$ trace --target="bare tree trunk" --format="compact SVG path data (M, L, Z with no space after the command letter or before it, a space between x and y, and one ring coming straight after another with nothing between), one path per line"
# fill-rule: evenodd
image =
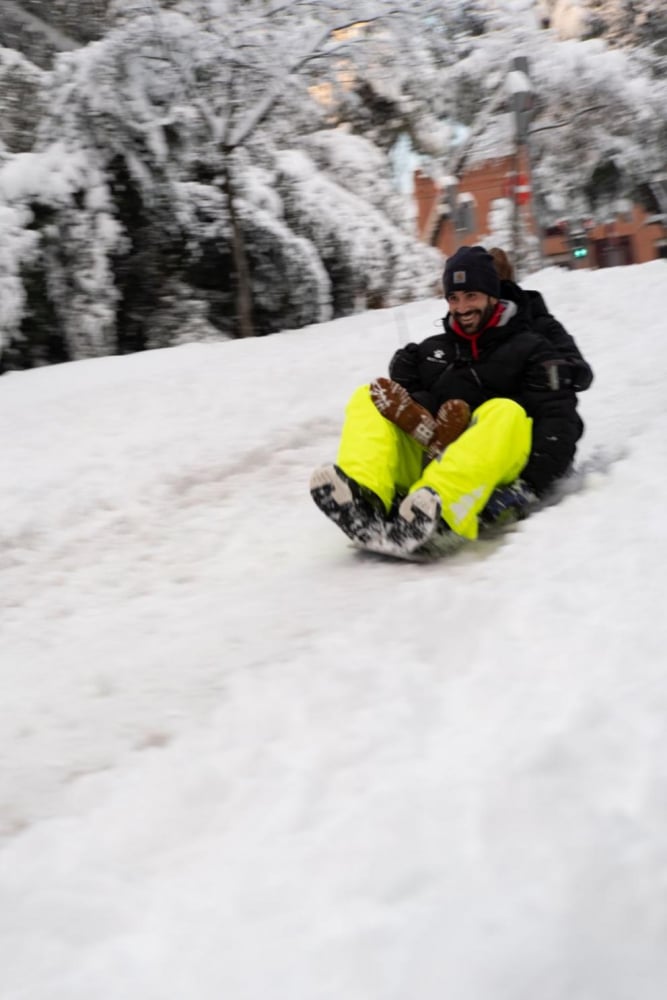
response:
M236 211L235 194L230 162L231 150L225 150L224 157L224 190L227 201L232 231L232 252L234 269L236 313L238 325L238 336L242 338L255 336L255 331L252 310L252 294L249 268L243 233Z

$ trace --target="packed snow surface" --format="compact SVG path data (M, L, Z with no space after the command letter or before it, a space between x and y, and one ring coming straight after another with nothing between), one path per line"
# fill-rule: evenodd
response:
M598 272L543 270L525 284L539 288L594 367L597 379L579 403L587 428L577 456L578 471L562 499L496 540L477 543L428 566L391 562L357 554L309 500L310 469L334 458L346 400L358 384L382 373L398 345L433 334L444 306L436 299L247 342L204 344L10 374L0 378L2 513L0 524L0 997L4 1000L633 1000L664 1000L667 990L667 404L666 262Z

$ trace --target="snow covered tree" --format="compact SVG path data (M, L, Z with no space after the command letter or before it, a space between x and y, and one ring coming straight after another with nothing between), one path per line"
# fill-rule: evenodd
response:
M276 184L284 200L286 217L294 229L305 234L315 246L332 281L334 314L343 315L369 305L394 305L414 297L432 294L440 263L439 254L426 247L415 253L413 241L390 222L380 208L375 208L361 195L337 183L316 167L314 160L302 152L285 152L278 157L281 170ZM372 163L383 160L380 154L366 139L348 136L336 138L335 147L338 160L346 158L350 172L356 167L362 191L364 172L368 181L373 176ZM388 188L388 182L377 173L378 189Z
M36 126L45 109L42 91L44 83L44 73L14 50L0 48L0 151L3 147L9 152L15 153L28 151L34 143Z
M9 206L24 210L39 235L37 258L46 275L43 289L70 358L133 350L196 338L271 331L314 323L365 304L413 298L432 280L434 256L409 233L410 220L388 183L386 158L366 142L362 151L370 167L359 170L359 156L334 156L323 135L325 109L308 96L313 79L304 67L338 49L327 4L249 2L230 19L225 2L188 0L166 6L128 0L110 5L106 13L114 27L98 42L61 56L48 80L49 108L40 125L37 143L18 171L0 173L0 187ZM320 193L330 204L306 197L303 177L297 182L285 165L299 148L311 160L306 174L322 173ZM353 193L363 175L366 194L374 190L371 173L377 181L374 203ZM296 185L310 209L293 208ZM43 182L56 156L65 166ZM343 203L351 206L347 214L335 211Z
M610 45L626 47L647 46L653 56L663 60L667 52L667 10L664 4L657 3L653 0L580 0L583 16L581 37L603 37ZM557 17L559 12L554 8Z
M14 74L7 56L0 120L10 123L0 155L0 204L7 244L15 249L12 263L3 264L6 281L23 283L3 328L5 340L22 337L38 345L35 357L76 357L161 346L191 338L231 336L300 326L372 304L390 303L429 293L440 269L436 253L415 244L413 209L390 183L389 155L406 136L425 169L448 175L460 160L460 138L478 135L492 140L496 117L508 111L504 82L515 54L529 52L535 101L530 140L544 223L571 212L604 215L667 163L664 60L659 57L662 23L643 0L630 5L592 0L579 8L598 20L600 37L562 42L554 30L542 30L532 0L491 6L478 0L420 0L398 7L385 0L363 4L320 0L98 0L87 6L83 0L24 0L12 6L75 33L81 48L61 54L47 76L23 68ZM659 26L650 46L639 47L650 23ZM43 108L36 128L36 114L22 117L26 107ZM89 8L93 20L77 28Z
M83 44L101 37L108 27L107 13L111 0L10 0L9 6L14 7L16 17L22 12L27 19L34 19L42 22L45 33L50 31L55 40L57 35L66 36Z
M51 4L24 3L13 0L5 0L0 6L0 35L3 45L18 50L31 62L45 69L49 69L55 56L60 52L77 48L80 43L75 39L67 35L59 24L50 21L42 16ZM84 23L90 23L86 17Z
M0 198L10 209L9 221L13 223L7 237L17 258L17 267L26 266L25 285L35 293L37 284L47 301L28 301L19 325L15 320L4 330L15 338L30 331L31 322L38 314L56 320L63 339L62 357L79 358L115 353L115 313L117 293L112 274L112 254L122 247L123 235L114 214L109 185L99 166L83 150L71 151L64 142L53 142L42 154L24 153L10 159L0 171ZM57 334L38 329L35 338L43 345ZM25 231L17 230L15 219L23 220Z
M463 123L472 127L482 108L492 106L496 117L511 110L503 95L508 72L515 54L528 52L534 103L529 139L534 162L535 186L541 194L540 214L545 224L566 216L596 217L603 220L615 213L616 199L633 198L638 188L667 165L667 131L662 110L667 100L665 79L656 73L656 60L643 48L612 49L601 39L560 41L553 31L539 30L525 22L520 27L509 18L510 10L496 9L489 23L491 29L478 38L467 56L446 70L445 76L454 108L471 109ZM479 143L481 151L473 154L479 159L493 156L492 144ZM471 107L466 98L466 94L476 94Z

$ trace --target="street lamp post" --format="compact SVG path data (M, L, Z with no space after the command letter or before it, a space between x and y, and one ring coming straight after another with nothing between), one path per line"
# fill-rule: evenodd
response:
M522 168L525 170L530 188L531 211L536 232L539 263L543 263L543 235L537 208L537 194L529 138L529 126L532 115L533 103L533 92L529 76L529 66L527 56L516 56L512 62L512 68L508 74L506 83L511 99L511 105L514 117L515 135L515 183L512 224L513 256L517 264L520 264L520 242L521 238L520 217L520 197L518 189L518 180Z

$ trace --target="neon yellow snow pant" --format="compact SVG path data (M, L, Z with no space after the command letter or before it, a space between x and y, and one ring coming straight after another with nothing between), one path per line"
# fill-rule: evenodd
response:
M454 532L468 539L476 539L478 532L478 516L495 487L511 483L520 473L528 460L532 441L532 421L521 406L510 399L496 398L486 401L473 412L469 428L454 442L448 446L440 459L432 461L423 469L424 450L416 441L380 414L371 399L368 384L356 389L348 404L336 463L345 473L379 496L389 512L396 492L405 494L426 486L436 490L442 502L442 517Z

